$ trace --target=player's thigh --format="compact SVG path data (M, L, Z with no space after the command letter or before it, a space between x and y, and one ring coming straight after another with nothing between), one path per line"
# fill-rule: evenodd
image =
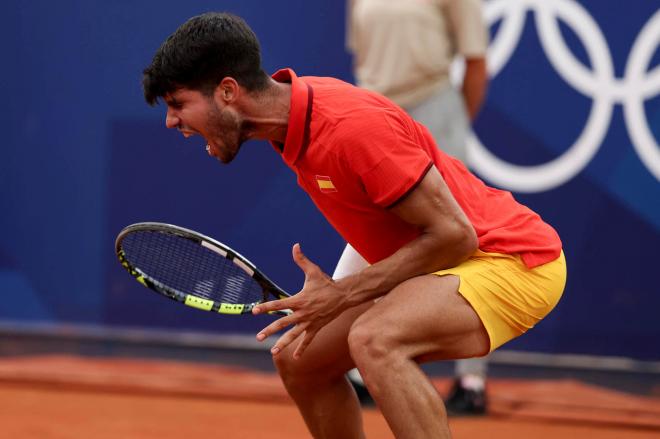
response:
M301 340L301 336L282 350L274 359L276 365L280 373L311 374L316 374L320 373L332 375L343 374L355 366L349 352L347 339L349 331L355 320L367 310L373 306L374 302L370 301L345 311L338 317L320 330L300 358L294 360L292 355Z
M370 340L409 358L413 358L420 362L443 359L458 359L484 355L489 351L490 343L488 335L480 319L472 307L458 292L459 277L451 275L445 276L425 275L403 282L380 300L357 320L353 329L362 333L362 337L366 344Z

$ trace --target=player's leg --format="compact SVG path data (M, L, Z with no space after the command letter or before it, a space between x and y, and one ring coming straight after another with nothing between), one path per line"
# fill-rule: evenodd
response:
M275 363L289 393L296 403L309 429L316 438L364 438L359 401L351 385L345 376L346 371L354 367L353 362L348 351L347 339L349 330L354 321L371 303L347 311L321 331L300 359L294 360L290 357L297 344L293 343L276 357ZM333 278L337 279L357 272L369 265L351 246L347 245L336 267Z
M442 359L453 359L480 356L486 354L490 347L489 337L478 316L470 305L458 292L459 280L458 276L445 276L425 275L406 281L385 296L356 320L349 335L349 344L353 358L371 394L383 413L397 438L435 438L450 437L445 410L441 399L431 382L420 368L418 362Z
M370 264L349 244L347 244L337 264L332 277L335 280L354 274L366 268ZM361 404L368 404L373 402L358 370L354 368L347 373L348 379L355 391Z
M364 438L361 414L361 408L357 397L345 374L354 364L349 353L347 340L349 331L356 318L374 304L368 303L349 309L321 330L299 359L293 359L292 355L297 345L297 341L293 342L275 357L275 364L289 395L293 398L309 429L315 438Z
M479 357L524 333L535 325L553 309L561 297L566 281L566 265L563 253L554 261L529 269L518 256L478 252L459 266L429 275L413 278L399 285L355 320L349 335L350 352L370 391L398 438L448 437L446 415L439 395L417 365L426 361Z

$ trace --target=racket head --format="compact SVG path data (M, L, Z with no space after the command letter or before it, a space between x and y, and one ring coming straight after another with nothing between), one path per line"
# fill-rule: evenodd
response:
M202 310L231 315L249 314L256 305L265 301L289 297L289 295L261 272L251 261L229 247L209 237L189 229L165 223L151 222L142 222L126 226L118 235L115 242L115 251L122 266L137 280L143 285L160 294L189 306ZM290 314L288 310L277 314Z

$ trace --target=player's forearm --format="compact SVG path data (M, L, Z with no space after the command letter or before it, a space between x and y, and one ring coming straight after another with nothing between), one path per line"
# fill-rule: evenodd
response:
M416 276L427 274L443 269L455 266L468 258L479 247L475 232L470 225L456 224L455 230L451 231L446 230L441 234L431 232L423 234L400 249L388 258L370 266L356 274L342 279L338 281L340 285L347 293L347 303L354 306L384 295L401 283Z
M470 120L474 120L480 109L485 99L488 83L486 64L485 58L467 58L465 64L465 72L463 81L462 92L467 110Z

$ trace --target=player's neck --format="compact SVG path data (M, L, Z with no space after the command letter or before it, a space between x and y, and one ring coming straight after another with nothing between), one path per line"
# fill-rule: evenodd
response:
M266 90L252 96L244 104L243 113L244 119L252 128L251 138L269 140L280 143L285 142L290 110L291 90L291 84L281 83L271 80L271 82Z

